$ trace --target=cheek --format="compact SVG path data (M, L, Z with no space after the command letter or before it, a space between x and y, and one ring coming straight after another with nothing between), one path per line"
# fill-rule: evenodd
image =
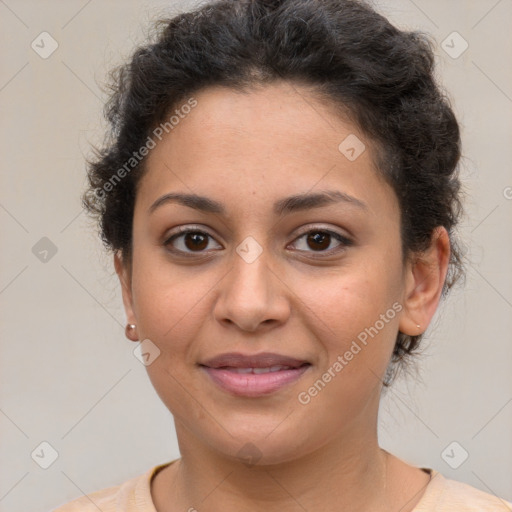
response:
M314 311L317 325L325 327L325 332L335 336L340 335L343 340L354 338L366 328L372 326L381 316L391 309L390 313L386 318L386 326L397 323L392 306L399 296L398 269L392 262L385 262L381 256L380 261L376 258L369 258L361 259L329 273L319 274L313 278L306 276L292 279L295 284L294 291L309 308ZM334 346L340 343L334 340Z
M349 425L353 419L357 418L368 403L376 398L393 349L398 328L398 311L400 305L389 292L388 283L377 283L366 273L331 281L335 288L320 288L314 297L309 298L309 302L316 315L311 315L309 329L322 344L316 344L317 350L322 350L317 372L306 380L295 400L299 408L304 408L303 413L313 418L322 416L326 410L333 420L333 432L342 425Z
M191 267L172 265L155 248L149 248L134 255L134 269L140 269L140 272L134 272L133 285L134 307L138 322L138 328L140 335L153 341L160 349L163 357L170 357L174 354L180 354L181 359L186 355L189 342L195 338L198 330L209 316L208 309L209 291L216 283L207 269L193 271Z
M358 262L316 280L314 289L309 285L311 292L307 297L301 297L314 314L310 315L308 329L321 341L323 354L319 361L320 383L317 374L308 384L316 387L308 394L313 400L317 389L323 396L319 402L344 403L346 407L365 401L383 377L393 350L398 329L399 315L402 305L398 302L400 287L399 277L400 267L392 256L387 259L381 256L380 259L371 257L358 260ZM305 290L307 284L305 279L300 285Z
M191 417L198 421L203 419L204 411L199 402L191 407L201 396L194 388L196 378L194 365L198 358L197 347L193 340L199 339L201 329L211 314L208 291L216 282L209 283L205 274L202 278L198 275L192 278L189 271L186 275L177 267L171 268L167 265L141 258L137 267L147 269L142 274L133 276L133 288L140 339L150 339L159 350L159 355L146 369L151 382L160 399L175 416L181 418Z

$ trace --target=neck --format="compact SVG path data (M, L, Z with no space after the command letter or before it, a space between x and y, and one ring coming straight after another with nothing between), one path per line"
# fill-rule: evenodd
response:
M168 486L166 503L184 510L203 510L228 512L246 509L249 502L254 509L263 509L267 512L283 512L301 509L330 511L349 510L354 511L387 510L388 496L386 486L388 467L388 453L378 447L376 431L372 437L367 432L355 430L353 435L340 437L305 456L277 464L247 466L243 463L223 456L203 445L197 446L197 439L181 424L176 420L176 426L182 458L176 462L172 482L173 492ZM168 509L161 507L158 512Z

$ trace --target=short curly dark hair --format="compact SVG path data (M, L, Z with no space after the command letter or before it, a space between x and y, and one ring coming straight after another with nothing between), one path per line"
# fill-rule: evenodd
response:
M350 119L373 141L376 150L375 165L395 191L400 205L403 260L428 248L434 228L444 226L450 235L451 251L448 273L443 289L443 296L464 273L461 247L455 238L454 229L462 213L461 188L458 172L460 153L459 127L448 100L435 80L433 42L419 31L400 31L365 2L353 0L222 0L210 2L192 11L155 22L155 40L137 48L129 62L111 72L111 94L104 110L111 127L101 150L96 148L94 159L88 161L89 186L82 198L84 207L99 222L102 240L109 249L120 252L131 266L133 216L137 185L143 175L145 159L137 152L174 109L194 93L213 85L222 85L239 91L280 80L309 86L335 110ZM417 349L422 335L411 336L398 332L390 367L403 362ZM396 371L384 383L389 385Z

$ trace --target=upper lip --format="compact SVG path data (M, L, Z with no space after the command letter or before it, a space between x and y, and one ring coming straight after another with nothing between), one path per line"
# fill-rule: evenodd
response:
M244 368L266 368L274 366L285 366L295 368L302 366L306 363L309 364L307 360L302 360L279 354L267 352L256 354L245 354L233 352L218 355L199 364L213 368L227 367Z

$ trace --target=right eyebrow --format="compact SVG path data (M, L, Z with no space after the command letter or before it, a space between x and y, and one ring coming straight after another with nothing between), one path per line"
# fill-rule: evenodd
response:
M212 199L194 194L174 193L169 193L162 196L153 203L148 210L149 215L152 213L158 208L165 204L175 202L194 209L209 213L213 213L224 214L225 212L224 206L220 203Z

